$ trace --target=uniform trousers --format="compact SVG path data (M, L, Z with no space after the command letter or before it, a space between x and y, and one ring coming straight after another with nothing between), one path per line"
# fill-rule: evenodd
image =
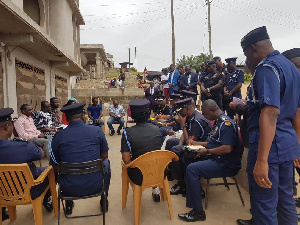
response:
M201 189L200 178L210 179L211 178L228 177L235 176L239 170L229 168L223 164L212 159L206 159L206 160L195 162L188 165L186 171L186 207L192 208L199 211L203 211Z
M223 110L223 106L222 97L216 96L214 96L208 97L204 94L201 100L202 100L202 103L207 100L210 99L214 100L217 104L221 110Z
M287 162L275 163L269 163L269 178L272 183L271 189L263 188L258 185L255 181L253 175L253 171L255 163L248 163L247 168L249 184L250 199L251 205L251 211L253 216L254 224L257 225L298 225L296 206L293 197L293 161L285 161Z

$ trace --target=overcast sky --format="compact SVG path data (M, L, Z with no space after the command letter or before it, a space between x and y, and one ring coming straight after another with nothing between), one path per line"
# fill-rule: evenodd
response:
M106 51L114 56L115 67L119 67L119 62L128 61L128 48L131 48L131 62L134 62L134 47L137 47L137 66L139 71L143 71L145 66L150 70L159 70L170 65L172 59L171 50L171 33L170 0L80 0L80 10L84 17L86 25L81 27L81 44L103 44ZM228 57L238 57L238 63L246 61L239 43L241 38L253 28L266 25L275 49L281 51L300 46L300 0L212 0L211 13L212 37L212 49L214 56L220 56L223 60ZM207 10L204 0L174 0L176 51L176 60L183 55L197 55L203 52L208 53Z

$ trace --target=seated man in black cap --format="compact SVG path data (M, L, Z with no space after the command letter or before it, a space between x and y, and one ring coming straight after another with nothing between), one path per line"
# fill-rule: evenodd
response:
M208 62L207 63L207 74L201 77L201 81L200 79L201 84L200 88L202 93L201 98L202 104L205 100L209 99L212 99L217 103L221 110L222 110L222 96L224 81L224 77L223 73L219 73L217 70L215 61L210 61Z
M131 116L137 124L135 126L124 129L121 141L121 147L122 159L125 164L129 163L140 156L148 152L156 150L160 150L162 141L161 133L158 127L152 124L147 122L150 117L150 108L149 110L150 102L145 99L138 99L130 102L129 105L131 108ZM131 181L137 185L141 185L143 177L141 171L137 168L128 168L128 175ZM159 191L157 187L153 191L153 197L155 202L160 201Z
M11 138L13 131L13 124L11 114L13 114L14 110L10 108L2 108L0 111L0 164L15 164L28 163L30 169L32 173L34 179L38 178L38 177L47 167L36 167L32 161L40 160L44 156L44 152L38 147L31 142L24 140L19 139L11 140L8 139ZM48 185L48 180L45 180L42 184L35 187L31 189L31 198L35 199L40 196ZM53 209L52 205L52 201L50 197L50 191L45 196L43 204L47 211L51 212ZM2 213L4 219L8 217L3 207Z
M236 69L236 61L237 57L233 57L235 58L228 58L224 60L227 62L227 72L225 75L224 96L224 102L223 109L226 110L228 116L232 119L234 118L235 112L229 107L229 103L233 100L233 96L237 98L242 99L241 90L242 84L244 81L244 73L242 70Z
M170 117L169 112L169 107L166 103L165 101L165 97L163 96L156 96L155 98L155 102L156 104L153 111L155 116L155 120L152 121L153 124L160 126L160 125L156 124L159 122L164 122L168 121Z
M238 130L234 122L222 112L214 100L206 100L202 106L202 114L209 120L214 120L215 122L214 126L207 140L203 141L190 141L190 145L202 145L205 149L199 149L196 157L199 161L189 164L186 169L186 206L193 209L188 213L178 215L180 219L189 222L202 221L206 220L206 215L202 206L202 200L200 178L204 178L206 179L220 177L228 177L235 176L241 168L241 162L239 148Z
M167 141L165 149L171 151L175 153L179 156L180 160L175 162L172 162L169 167L172 171L172 177L179 182L170 189L171 195L184 194L185 190L184 169L182 164L183 150L184 145L190 145L194 141L205 141L207 138L211 130L211 126L209 120L205 119L203 115L195 109L195 104L192 98L187 98L177 102L176 105L176 110L180 119L177 120L181 127L183 133L180 139L170 139Z
M101 128L97 126L90 126L85 123L85 111L84 109L85 103L78 103L61 108L61 112L65 113L67 120L69 124L67 128L61 131L53 137L50 150L50 164L54 166L61 162L75 163L79 163L102 159L105 167L106 172L104 178L106 182L106 196L108 196L108 192L111 174L110 171L110 163L108 159L108 145L104 134ZM103 175L99 173L91 173L86 175L74 176L69 176L65 175L59 182L62 191L65 195L69 195L74 197L88 195L101 191ZM66 201L66 214L70 215L74 206L73 201ZM101 199L101 209L103 212L103 203L104 199ZM108 201L106 201L106 210L108 210Z

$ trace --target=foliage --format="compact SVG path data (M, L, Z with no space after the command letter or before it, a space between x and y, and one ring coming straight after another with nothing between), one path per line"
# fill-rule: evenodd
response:
M109 72L108 76L105 77L107 78L118 78L120 74L119 72Z
M252 75L250 74L245 74L244 77L244 81L247 82L247 83L252 81Z
M204 62L208 60L209 60L209 55L205 53L201 53L201 54L196 56L190 55L192 56L187 56L183 55L180 59L177 59L177 65L183 65L181 66L191 65L193 69L197 70L195 71L200 71L201 65Z
M134 67L131 68L133 72L137 72L137 69Z

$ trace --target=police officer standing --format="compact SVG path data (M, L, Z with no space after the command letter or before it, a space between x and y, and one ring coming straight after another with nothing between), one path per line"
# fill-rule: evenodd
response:
M239 98L240 99L242 98L241 94L241 90L242 84L244 81L244 72L241 70L236 69L236 61L237 57L233 57L235 58L228 58L224 60L227 62L227 72L225 75L224 96L224 104L223 106L226 111L228 116L232 119L233 119L235 114L233 110L229 107L229 103L231 102L233 97Z
M193 209L188 213L178 215L180 219L189 222L202 221L206 220L206 215L203 209L201 190L200 178L205 178L205 179L221 177L231 177L237 174L241 167L241 162L239 150L239 145L238 130L235 124L228 116L224 114L213 100L206 100L202 106L202 112L205 118L209 120L215 120L215 124L206 141L191 141L191 145L201 145L207 149L200 149L197 155L200 161L189 164L186 170L186 206Z
M137 124L135 126L124 129L121 141L121 147L122 159L125 164L127 164L144 154L151 151L158 150L161 148L162 138L160 130L158 127L150 123L147 123L150 117L150 102L145 99L138 99L130 102L129 105L131 109L131 116ZM141 171L137 168L128 168L128 175L131 181L137 185L142 185L143 177ZM158 188L154 188L152 194L155 202L160 202L160 195Z
M107 198L110 181L111 172L110 171L110 163L108 159L108 145L104 134L102 130L99 126L90 126L85 123L85 111L84 109L85 103L78 103L61 108L61 112L65 113L67 120L69 123L68 127L61 131L53 137L50 150L50 165L57 166L59 162L75 163L79 163L102 159L106 170L105 177L106 185L105 189ZM93 194L101 190L103 177L102 173L92 173L78 176L66 175L61 178L60 183L61 190L67 195L74 196L83 196ZM66 201L66 214L71 215L74 205L73 201ZM103 203L104 199L101 199L101 209L103 212ZM108 209L108 201L106 201L106 212Z
M11 138L13 131L13 124L11 114L13 114L14 110L10 108L2 108L0 111L0 164L16 164L27 163L30 169L34 179L37 179L38 177L47 167L36 167L32 161L40 160L44 156L44 152L38 147L31 142L26 142L28 141L20 139L8 140ZM32 188L31 191L31 198L35 199L40 196L48 185L48 180L39 185ZM51 212L53 210L52 201L50 197L50 191L48 191L44 198L43 205L47 211ZM7 218L7 213L5 212L5 208L2 208L2 214L4 219Z
M262 225L279 224L285 224L294 225L298 224L295 203L293 196L293 161L300 157L300 152L298 138L293 126L293 122L294 118L300 117L298 110L300 106L300 78L299 73L294 65L277 51L275 51L269 38L266 27L260 27L249 32L241 41L242 48L251 68L256 68L247 98L247 103L249 108L248 117L249 146L247 170L248 174L251 206L251 210L254 224Z
M219 73L216 68L216 64L214 61L210 61L206 64L208 65L207 70L207 74L203 75L200 80L201 84L201 90L203 95L201 97L202 103L208 99L212 99L217 103L221 110L222 110L222 96L224 81L224 77L223 73Z

